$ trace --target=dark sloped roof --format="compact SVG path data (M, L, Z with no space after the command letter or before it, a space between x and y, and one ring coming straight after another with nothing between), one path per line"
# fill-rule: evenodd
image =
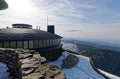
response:
M5 29L0 29L0 41L4 40L8 41L9 40L39 40L50 39L63 38L61 36L47 32L45 31L33 29L25 29L21 28L23 29L17 28L3 28Z
M16 24L12 24L12 26L20 25L25 26L33 26L29 24L17 23Z

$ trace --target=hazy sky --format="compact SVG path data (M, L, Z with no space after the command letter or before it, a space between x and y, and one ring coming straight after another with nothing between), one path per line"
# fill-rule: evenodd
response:
M80 38L99 39L108 39L113 40L111 39L118 40L119 42L120 38L120 0L5 0L8 2L9 8L6 10L0 11L0 27L4 27L9 26L13 23L26 23L31 24L34 26L38 25L41 26L41 29L46 30L46 21L47 15L49 18L49 24L55 25L56 27L56 33L64 37Z

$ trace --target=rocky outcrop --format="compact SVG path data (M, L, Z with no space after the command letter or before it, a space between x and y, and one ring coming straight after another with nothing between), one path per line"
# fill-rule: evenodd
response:
M114 52L116 51L110 52L112 51L107 52L103 51L104 52L98 52L91 56L92 59L96 67L103 70L108 72L112 74L114 74L118 76L120 76L120 52Z
M71 68L75 66L76 66L79 61L79 59L74 55L69 54L62 62L62 68Z
M64 40L63 42L73 45L74 45L75 49L77 49L77 52L76 53L73 51L72 53L79 54L85 56L90 57L92 60L95 66L100 69L107 72L115 75L120 76L120 50L119 52L120 48L116 46L117 47L111 46L107 46L93 43L89 42L73 40ZM70 48L70 50L69 47L71 46L68 47L67 52L68 50L69 49L69 52L70 52L74 49ZM64 45L62 46L64 47ZM64 49L66 48L62 48Z
M8 5L5 0L0 0L0 10L2 10L8 8Z
M15 49L17 50L11 49L0 49L0 62L3 62L7 64L9 69L9 71L12 75L10 76L15 78L12 79L16 78L17 79L65 79L65 75L61 72L57 66L48 64L47 62L46 64L46 58L42 57L41 56L39 53L34 51L35 50L31 50ZM9 58L11 59L8 59Z
M9 71L10 73L11 78L15 78L20 79L22 75L21 68L21 64L19 62L18 54L14 52L16 51L13 49L6 49L0 48L0 62L2 62L6 63L9 69L8 73Z

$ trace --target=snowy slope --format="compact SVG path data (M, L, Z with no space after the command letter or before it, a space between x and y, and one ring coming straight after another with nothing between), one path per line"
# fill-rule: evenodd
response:
M67 43L63 42L62 45L63 43L63 47L61 47L65 50L73 51L74 52L78 52L78 49L76 45L71 43Z
M73 51L78 52L78 50L76 49L78 49L76 45L71 43L63 43L63 49L72 51L75 52ZM120 77L117 76L104 71L99 69L99 70L111 79L120 79ZM82 58L86 58L85 59L87 58L82 56ZM81 57L80 55L77 57ZM88 61L87 61L88 63L90 62ZM57 61L56 60L56 62L57 62ZM69 78L68 77L68 79L69 79ZM76 78L75 77L75 79L76 79Z
M0 63L0 79L10 79L9 74L7 71L8 69L6 65L7 64L5 64L1 62Z
M99 69L99 71L100 71L106 75L111 79L120 79L120 77L114 75L104 71Z
M53 62L50 62L50 64L53 64L58 66L62 71L63 72L64 72L67 78L68 79L103 79L105 78L100 75L95 71L94 70L89 62L89 59L80 55L75 55L78 57L79 61L77 65L70 69L62 69L61 64L62 66L62 60L66 58L68 55L68 53L67 52L63 52L62 56L57 60Z

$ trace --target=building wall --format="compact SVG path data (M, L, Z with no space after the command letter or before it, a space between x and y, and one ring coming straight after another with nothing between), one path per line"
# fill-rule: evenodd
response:
M44 52L38 51L40 54L42 56L46 58L48 62L51 61L53 61L57 59L61 56L62 52L62 48L61 47L56 49L50 50L48 50Z
M61 41L60 37L59 39L55 39L41 40L33 40L19 41L1 41L0 43L0 47L5 48L18 48L31 49L41 48L54 46L59 45L60 45Z
M54 39L40 40L33 40L19 41L1 41L0 44L0 48L14 48L14 49L18 48L31 49L35 50L41 54L41 55L47 59L47 61L51 61L56 60L59 56L60 58L60 56L62 52L61 38L60 40L60 38L58 39Z

